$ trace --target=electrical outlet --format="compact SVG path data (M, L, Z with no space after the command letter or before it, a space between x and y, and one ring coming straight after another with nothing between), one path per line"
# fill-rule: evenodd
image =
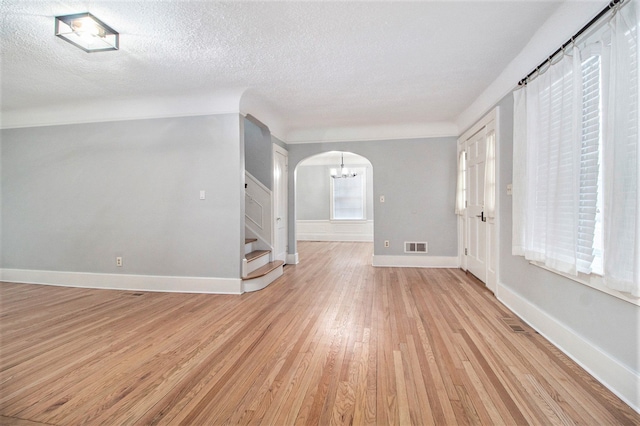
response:
M390 247L390 242L389 240L385 240L384 243L384 247L386 248Z
M122 257L116 257L116 266L118 267L122 267L123 265L123 261Z

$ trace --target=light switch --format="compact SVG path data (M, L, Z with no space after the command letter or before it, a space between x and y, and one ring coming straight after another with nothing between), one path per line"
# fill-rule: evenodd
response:
M384 195L380 195L379 200L380 198L380 203L384 203L385 202L385 198Z
M200 190L200 200L205 200L205 190Z

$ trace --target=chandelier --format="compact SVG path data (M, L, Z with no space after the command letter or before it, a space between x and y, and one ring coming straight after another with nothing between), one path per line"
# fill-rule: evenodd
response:
M349 170L349 169L344 166L344 155L345 154L341 153L341 164L339 169L333 168L330 169L330 173L331 177L335 179L342 178L350 178L354 177L358 174L357 173Z

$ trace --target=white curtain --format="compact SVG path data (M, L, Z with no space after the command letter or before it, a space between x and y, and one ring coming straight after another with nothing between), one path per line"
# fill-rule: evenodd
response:
M638 60L640 54L637 37L640 20L639 0L630 0L621 7L604 26L593 33L580 49L576 48L514 94L513 223L512 252L562 272L573 274L594 272L603 275L605 286L640 297L640 197L638 193L640 156L638 127L640 123L638 103L640 96Z
M514 246L515 254L522 250L526 259L540 262L553 269L575 275L577 271L578 221L580 162L580 143L579 120L581 111L580 60L576 51L572 56L566 55L523 89L521 94L516 96L515 126L514 155L514 176L524 174L521 180L514 180L514 195L518 194L517 217L513 220L524 228L514 232L514 238L519 246ZM526 164L526 170L516 170L516 165Z
M459 153L458 164L457 182L456 189L456 195L455 214L460 215L464 214L465 204L465 151L462 151Z
M610 22L611 42L605 44L604 66L607 95L605 99L605 123L603 155L604 163L604 277L605 285L616 290L640 296L640 198L638 194L640 154L638 146L638 99L639 95L638 74L638 25L639 21L638 3L634 0L619 10Z

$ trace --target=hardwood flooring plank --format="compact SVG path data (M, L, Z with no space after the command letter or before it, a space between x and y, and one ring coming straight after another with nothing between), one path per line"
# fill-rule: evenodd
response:
M371 267L371 243L299 242L299 265L286 265L283 276L262 291L241 295L219 295L134 292L0 283L0 425L142 424L245 424L288 425L294 424L415 425L640 424L640 416L502 305L476 278L454 269L380 268ZM520 323L525 333L514 333L502 318Z
M412 372L412 378L414 385L415 396L409 406L412 411L412 424L435 425L431 404L427 390L427 385L425 384L423 374L419 374L422 368L419 358L418 349L415 344L413 334L407 337L407 342L406 349L408 365L406 371ZM416 333L416 338L419 336Z
M46 423L36 422L19 418L13 417L0 416L0 425L23 426L40 426L47 425Z

